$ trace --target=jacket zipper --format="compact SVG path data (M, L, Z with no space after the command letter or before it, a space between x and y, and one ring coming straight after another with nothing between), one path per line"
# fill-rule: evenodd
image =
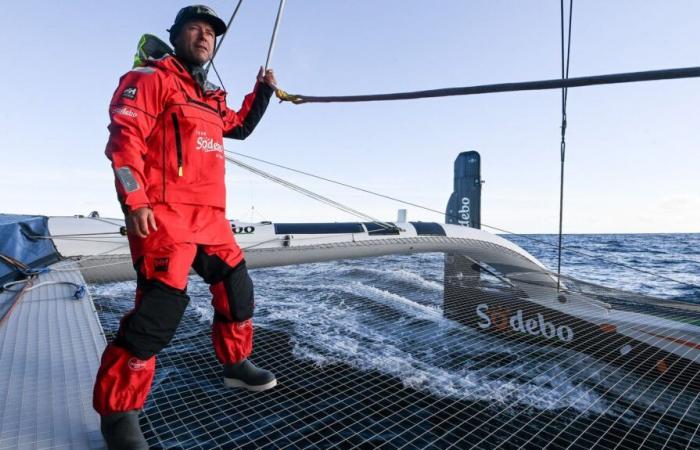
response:
M171 116L173 123L175 138L177 156L178 172L178 176L181 177L183 176L183 167L182 148L180 131L178 119L176 114L172 112Z
M166 203L166 144L165 146L166 140L166 136L164 131L162 137L162 197L162 201ZM161 116L162 125L162 129L165 130L165 120L166 122L165 116Z
M199 101L188 96L187 97L187 101L188 103L192 103L199 106L207 109L213 112L218 114L218 113L217 109L208 104L204 102Z

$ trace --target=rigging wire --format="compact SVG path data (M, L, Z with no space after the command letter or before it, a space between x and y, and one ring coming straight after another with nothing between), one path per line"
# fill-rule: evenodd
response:
M416 207L423 210L437 214L443 217L445 213L436 209L383 194L370 190L293 168L241 153L228 150L225 150L226 153L240 156L260 162L269 165L338 185L379 197L387 199L403 204ZM566 251L573 254L601 261L616 266L623 267L627 269L690 287L700 289L700 285L680 280L609 259L601 256L567 248ZM482 223L482 227L517 236L526 240L547 246L556 248L557 245L531 236L522 234L506 229ZM242 162L231 157L226 157L230 162L237 161L237 164Z
M239 0L229 20L226 25L226 31L222 35L219 41L215 47L214 51L210 60L205 70L205 74L208 74L210 67L213 66L213 61L217 54L229 30L232 23L238 12L243 0ZM214 69L216 73L216 68L214 68ZM220 82L221 80L220 76L219 78ZM217 76L218 78L218 71ZM223 82L222 87L223 89Z
M210 61L212 68L213 68L219 82L223 91L227 91L223 82L222 78L219 73L214 64Z
M391 230L396 228L396 226L379 220L373 217L328 198L283 179L229 156L225 156L226 160L242 168L262 177L323 203L350 214L370 221L384 228Z
M207 76L210 68L213 68L222 89L226 92L226 89L222 79L214 63L214 59L216 56L227 34L234 19L238 12L243 0L239 0L229 20L226 25L226 30L221 37L215 48L211 58L209 61L205 70L205 76Z
M265 160L235 151L225 150L228 154L234 154L240 156L290 171L307 176L362 192L394 201L411 206L423 209L440 214L444 214L442 212L417 204L379 193L362 188L314 174Z
M563 235L563 217L564 195L564 182L565 160L566 147L567 111L567 105L568 87L562 87L562 108L561 131L560 154L560 186L558 243L557 266L557 290L560 290L561 282L562 237ZM570 63L571 36L572 16L573 0L570 0L569 11L567 46L566 51L564 42L565 38L565 30L564 19L565 13L564 0L560 0L561 34L561 59L562 81L568 80Z

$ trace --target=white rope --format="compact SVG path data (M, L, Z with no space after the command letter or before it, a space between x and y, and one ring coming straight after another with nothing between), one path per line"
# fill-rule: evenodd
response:
M34 284L26 289L25 292L31 291L38 288L43 286L54 285L67 285L75 287L77 289L81 289L82 285L73 282L67 281L45 281L35 284ZM17 281L4 284L2 289L12 292L20 292L16 289L9 289L13 286L26 283L30 280L29 279L26 279Z

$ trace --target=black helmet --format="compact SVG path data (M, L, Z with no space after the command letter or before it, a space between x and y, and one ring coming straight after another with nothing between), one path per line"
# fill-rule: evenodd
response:
M222 35L226 30L226 25L224 21L220 19L213 9L204 5L192 5L183 8L178 12L173 24L168 31L169 31L170 35L169 39L172 45L175 45L174 41L184 24L188 21L198 19L208 22L213 28L216 36Z

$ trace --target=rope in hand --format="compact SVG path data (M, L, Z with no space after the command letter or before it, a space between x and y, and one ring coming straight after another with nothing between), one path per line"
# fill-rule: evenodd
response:
M561 79L506 83L437 89L407 92L360 95L332 96L314 96L289 93L276 87L275 93L280 102L287 101L295 104L316 103L359 102L405 100L453 96L534 90L563 89L566 98L568 88L647 81L652 81L700 77L700 67L692 67L589 76L574 78L568 78L568 52L567 50L566 77L563 73ZM285 0L281 0L268 54L268 62L274 45L276 33ZM569 14L569 51L571 39L571 12L572 4L571 0ZM563 51L563 19L564 9L562 0L562 53Z
M690 78L700 77L700 67L688 67L682 68L600 75L561 79L522 82L518 82L427 90L419 91L382 94L339 96L314 96L291 94L278 90L277 97L282 101L289 101L295 104L314 103L355 102L403 100L453 96L522 91L556 89L625 83Z

